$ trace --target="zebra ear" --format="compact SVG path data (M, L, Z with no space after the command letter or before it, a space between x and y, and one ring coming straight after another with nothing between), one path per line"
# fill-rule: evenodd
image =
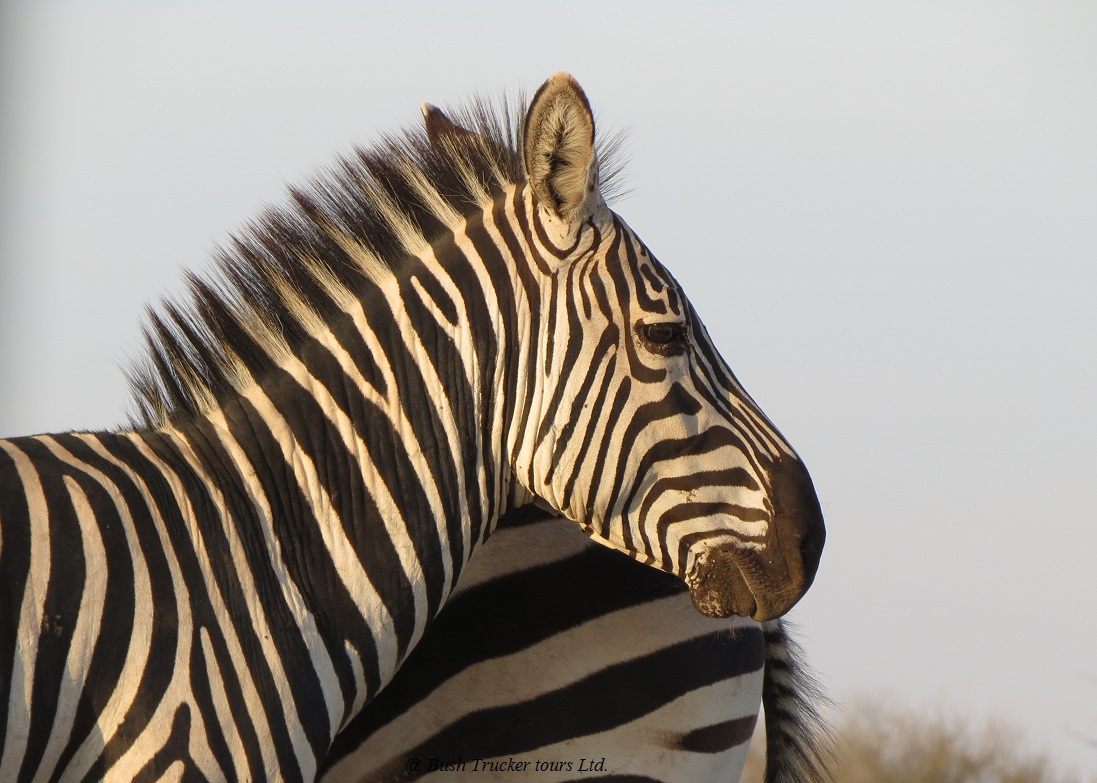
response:
M534 194L544 207L568 223L588 216L602 201L597 186L597 169L594 142L594 120L588 100L577 82L567 73L560 71L543 84L533 98L524 125L523 155L527 176Z
M474 140L479 138L477 134L464 128L450 120L440 108L424 102L421 108L423 113L426 132L431 146L437 150L441 148L446 142Z

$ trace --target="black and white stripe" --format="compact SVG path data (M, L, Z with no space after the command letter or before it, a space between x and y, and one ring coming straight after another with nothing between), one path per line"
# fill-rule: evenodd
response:
M37 436L0 442L0 738L0 779L310 779L335 734L388 683L448 598L470 556L507 510L537 501L574 520L591 538L685 580L697 609L711 616L776 617L798 600L814 577L824 537L817 499L802 464L721 361L679 287L601 198L591 109L574 79L558 73L538 91L522 123L478 108L457 123L428 106L425 129L355 155L243 232L223 257L220 282L191 278L192 302L151 318L149 361L134 376L142 422L121 432Z
M692 610L688 593L681 581L590 542L570 522L549 518L516 526L503 525L473 558L458 590L389 686L336 739L320 779L326 783L376 783L411 780L460 780L453 770L440 771L440 763L464 764L463 771L483 779L515 778L514 772L495 774L483 763L514 759L529 766L525 779L566 782L585 778L579 766L606 758L604 774L629 775L632 780L702 781L737 780L755 723L762 691L763 639L759 624L744 618L709 619ZM406 764L418 758L422 775L409 774Z
M780 619L762 624L743 618L712 619L691 611L689 595L680 581L592 543L558 517L510 514L471 561L459 588L391 683L335 740L320 776L322 783L384 783L413 780L461 780L467 773L486 780L515 779L514 770L494 772L490 765L515 760L530 773L517 779L576 781L604 777L641 781L738 781L764 692L773 756L767 780L804 783L825 778L825 743L813 691L804 682L797 649L790 649ZM604 766L599 775L580 767Z

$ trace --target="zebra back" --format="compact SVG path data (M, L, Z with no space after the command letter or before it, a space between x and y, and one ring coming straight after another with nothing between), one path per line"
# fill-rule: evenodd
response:
M459 588L389 686L337 737L319 775L324 783L376 783L416 779L460 780L459 770L489 780L515 779L514 763L527 773L516 778L563 782L584 779L593 772L640 781L737 780L756 721L762 689L764 645L760 625L744 618L706 618L694 610L682 582L592 543L565 520L534 512L509 516L473 558Z

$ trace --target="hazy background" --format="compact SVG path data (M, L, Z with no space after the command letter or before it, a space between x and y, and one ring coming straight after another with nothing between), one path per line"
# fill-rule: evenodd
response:
M1044 1L701 2L672 12L669 3L401 3L398 9L365 3L150 3L0 2L0 209L0 434L122 424L129 400L120 368L138 353L141 306L179 288L180 268L200 268L228 232L350 145L419 120L419 102L458 103L472 91L533 90L556 69L576 74L607 128L631 128L629 197L614 205L683 284L740 379L808 461L827 517L830 538L816 586L794 613L814 665L840 704L882 689L906 705L948 705L965 714L1007 716L1062 761L1090 774L1096 770L1097 711L1096 511L1097 436L1097 3Z

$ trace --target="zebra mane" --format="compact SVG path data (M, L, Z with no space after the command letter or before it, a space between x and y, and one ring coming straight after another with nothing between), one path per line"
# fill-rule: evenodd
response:
M132 426L152 428L185 422L208 411L292 354L319 320L325 322L352 299L368 302L370 292L382 278L395 274L447 226L482 209L491 198L509 186L527 182L521 155L527 101L521 96L513 102L504 97L496 104L481 97L446 113L460 128L432 141L423 125L381 138L380 143L342 157L302 187L290 187L288 204L267 209L216 251L214 274L207 276L185 272L188 292L183 301L164 301L159 311L148 308L144 334L148 354L127 371L137 411L130 415ZM622 166L616 161L624 136L616 132L599 146L599 182L605 199L615 195Z

